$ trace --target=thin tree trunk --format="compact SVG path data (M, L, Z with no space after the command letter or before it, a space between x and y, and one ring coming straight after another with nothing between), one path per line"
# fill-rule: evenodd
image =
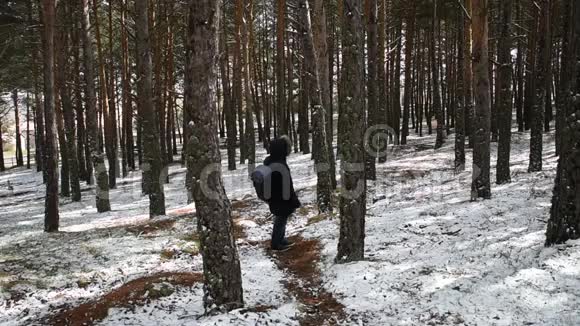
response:
M534 91L535 99L532 107L531 128L530 153L530 162L528 172L537 172L542 170L543 134L544 111L547 91L546 88L549 78L550 50L551 31L550 24L550 16L551 0L541 0L540 4L541 8L540 13L540 17L538 51L536 66L536 74L534 77L536 87Z
M135 21L136 31L136 42L137 52L139 57L137 69L138 75L138 95L140 108L139 113L142 123L143 133L142 137L144 153L143 154L143 187L144 193L148 194L150 202L149 207L150 218L165 214L165 201L163 185L166 177L163 173L163 163L159 137L159 124L156 118L156 114L152 94L152 72L151 49L148 18L149 16L149 0L140 0L135 3L135 7L136 17Z
M13 97L14 108L15 116L15 129L16 151L16 162L18 167L24 166L23 159L22 144L21 140L20 117L19 110L18 103L19 105L18 90L14 88L12 97Z
M500 37L498 47L499 50L498 55L499 64L498 69L498 80L499 98L496 104L498 108L498 130L499 134L498 145L498 154L496 180L497 185L511 182L510 169L511 135L512 113L512 93L511 89L512 79L512 60L511 56L512 40L511 31L512 17L512 0L503 0L500 5Z
M464 87L465 83L464 77L465 73L466 59L464 51L465 31L465 22L467 18L463 12L460 12L457 26L458 28L458 36L457 45L458 49L457 66L457 85L456 90L457 104L455 112L455 118L456 122L455 129L456 136L455 141L455 169L457 172L465 170L466 159L465 152L465 140L466 132L465 128L466 112L466 104L465 91Z
M58 6L59 23L60 27L58 33L57 60L56 83L60 95L62 112L64 120L64 127L62 132L65 136L65 144L68 161L68 171L71 194L71 200L77 202L81 200L81 193L79 169L76 142L75 138L76 132L75 127L74 110L69 88L66 86L67 72L69 65L68 59L70 56L68 46L68 42L70 31L67 27L67 19L72 16L70 10L67 6L66 2L61 2ZM65 166L64 161L66 158L62 157L62 165Z
M317 63L322 103L326 116L325 118L326 124L325 128L327 135L326 139L327 143L326 148L328 152L327 156L329 159L328 163L330 166L329 175L332 188L336 190L336 170L335 157L333 149L332 123L333 119L332 100L332 95L330 83L329 58L329 51L327 29L327 18L325 0L314 0L312 10L312 31Z
M88 147L90 148L91 158L96 176L96 205L98 212L105 212L110 211L109 190L107 170L104 161L104 156L98 143L99 135L97 123L96 89L94 79L94 55L92 43L92 37L90 33L91 25L88 0L82 0L83 9L82 22L83 53L84 59L84 73L86 84L86 98L87 102L86 113L86 126L88 137Z
M405 83L404 87L403 110L402 130L401 139L401 144L403 145L407 144L407 138L409 134L409 127L410 107L412 95L412 84L413 80L412 75L413 57L415 33L415 18L416 4L414 0L411 1L406 18L405 47Z
M490 100L488 44L488 0L475 0L473 4L472 22L473 36L473 68L475 91L474 149L473 156L473 172L471 196L472 200L479 198L491 199L490 171L490 126L491 122L490 117L491 111Z
M42 0L42 9L43 37L42 36L44 55L44 111L46 122L46 135L44 145L46 163L45 168L47 172L47 184L45 202L44 232L57 232L59 228L59 208L58 185L58 164L56 118L55 105L55 86L54 73L55 61L54 57L55 49L54 45L55 13L56 9L54 0Z
M316 166L317 178L317 203L320 212L328 212L332 210L331 201L332 186L330 178L330 168L326 136L326 115L322 98L323 91L320 85L320 79L318 63L326 64L326 61L317 60L315 52L310 14L308 0L299 0L298 5L299 18L301 27L300 32L302 36L302 43L304 58L306 81L305 86L309 93L310 103L310 110L312 114L313 128L313 146L319 148L314 158Z
M431 35L430 52L433 81L433 111L435 112L437 123L437 131L435 149L441 148L445 141L445 136L444 132L445 124L445 119L444 108L442 107L441 94L439 75L439 67L436 58L437 57L436 52L438 48L438 38L437 34L439 30L439 21L437 5L437 1L433 1L432 33Z

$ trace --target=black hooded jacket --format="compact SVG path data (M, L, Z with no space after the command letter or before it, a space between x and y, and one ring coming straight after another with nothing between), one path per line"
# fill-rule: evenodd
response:
M281 216L286 217L292 214L301 204L295 192L289 167L287 164L286 159L290 151L289 143L281 137L270 142L270 155L264 161L264 165L268 166L273 170L271 180L271 198L268 203L271 213L277 216Z

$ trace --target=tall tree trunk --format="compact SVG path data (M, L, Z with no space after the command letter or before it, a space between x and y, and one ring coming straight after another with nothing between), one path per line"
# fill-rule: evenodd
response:
M204 305L207 310L235 309L243 306L243 295L240 262L233 234L233 223L231 213L231 206L225 192L222 177L216 123L217 108L216 93L218 46L218 29L220 17L220 0L189 0L188 21L188 46L190 54L187 58L187 68L191 76L196 76L185 86L188 106L183 109L191 112L187 115L191 120L186 123L192 128L187 149L187 165L194 180L204 180L200 182L193 182L193 193L197 214L198 227L204 271ZM207 175L209 167L213 173Z
M519 132L524 132L525 128L524 123L524 61L524 50L522 38L518 38L517 43L517 54L516 63L517 75L516 79L517 89L517 95L515 99L516 112L518 129ZM517 5L516 20L521 22L521 16L522 8L521 1L517 0Z
M122 73L122 84L123 96L122 105L124 124L123 130L125 134L124 138L125 142L127 165L129 169L134 171L136 167L134 151L134 139L133 116L133 105L131 85L131 69L128 40L128 33L126 24L128 8L127 7L127 0L123 0L121 14L121 26L122 30L121 35L122 57L123 64Z
M30 95L28 91L27 90L26 99L26 142L27 158L27 162L26 166L28 170L29 169L31 168L31 151L30 130L30 121L31 117L30 110Z
M156 113L152 95L152 73L151 47L149 29L149 0L140 0L135 3L135 7L136 17L135 21L136 31L136 42L137 52L139 57L137 69L138 75L138 95L140 108L139 113L142 123L143 133L142 137L143 147L143 187L144 193L148 194L150 202L149 207L150 218L165 214L165 201L163 184L166 177L163 173L163 164L159 138L159 124L156 118Z
M77 150L75 137L76 133L75 127L74 110L69 87L66 86L67 75L67 67L69 67L68 59L70 56L68 42L70 31L66 24L71 24L67 20L72 16L71 11L66 2L60 2L58 6L59 27L58 34L57 59L56 84L60 95L62 112L64 120L64 128L62 132L65 136L65 144L68 161L68 173L70 177L69 181L71 193L71 199L76 202L81 201L81 192ZM62 159L64 164L65 156Z
M466 62L464 79L465 87L466 122L466 133L469 138L469 148L473 148L475 141L475 120L476 118L475 113L474 98L473 63L472 48L473 44L472 21L466 19L464 24L465 28L465 34L464 50L465 58L469 58L465 62ZM473 13L472 8L472 0L464 0L467 13L472 17Z
M512 117L512 93L511 89L512 81L512 59L511 55L512 41L511 31L512 17L512 0L503 0L500 5L500 37L498 47L499 73L497 82L499 91L497 104L498 110L498 129L499 133L498 146L498 154L496 180L498 185L511 182L510 171L511 133Z
M6 170L5 166L4 157L4 146L2 130L2 119L0 119L0 172L4 172Z
M240 164L244 164L246 160L246 136L244 133L244 118L243 109L244 97L243 70L244 64L242 56L243 49L242 38L244 19L244 2L240 0L236 0L235 5L235 31L234 35L235 41L233 75L233 89L234 93L233 102L237 114L239 135L240 153Z
M580 115L577 114L580 109L580 97L571 95L580 93L580 70L578 69L580 61L580 4L573 0L566 0L564 14L564 32L562 54L562 68L561 85L564 98L561 103L561 114L567 116L561 136L561 150L556 177L551 210L546 233L546 245L560 244L572 239L580 239L580 177L578 173L580 169Z
M465 34L465 22L467 19L462 11L459 15L457 27L458 29L458 36L457 45L458 49L457 54L457 85L456 89L457 105L455 108L455 118L456 122L455 129L456 136L455 141L455 169L457 172L465 170L466 159L465 152L465 140L466 132L465 128L466 112L466 102L464 84L465 86L465 81L464 77L465 73L466 59L464 50ZM471 60L471 58L467 58L467 60Z
M433 81L433 111L435 112L437 123L437 131L435 149L437 149L443 146L445 139L444 129L445 127L445 116L443 106L442 108L441 93L439 75L439 67L436 58L437 57L436 52L438 48L439 17L438 16L437 1L433 1L433 6L432 29L430 48L430 53Z
M540 14L538 52L536 66L536 74L534 77L536 87L534 91L535 99L532 107L531 128L530 153L530 162L528 172L537 172L542 170L543 134L544 111L547 91L546 88L549 78L550 52L551 33L550 22L550 16L551 0L541 0L540 5L541 9Z
M378 78L378 50L377 19L378 13L377 0L366 0L367 34L368 60L367 93L368 100L367 121L367 130L375 130L379 122L378 95L378 90L377 86ZM366 151L366 165L365 176L367 180L376 180L376 159L379 157L381 149L377 146L378 142L374 140L379 134L376 133L368 135L368 139L363 140L368 144Z
M35 133L35 159L37 172L43 172L43 180L46 184L47 178L46 172L43 168L44 154L43 156L44 140L44 111L41 107L39 77L39 64L38 60L39 52L39 46L34 46L32 50L31 60L32 62L32 70L34 86L34 97L35 101L34 105ZM29 24L33 26L33 13L32 0L27 1L28 20ZM0 164L0 170L4 171L4 165L3 152ZM31 40L35 39L34 33L34 29L30 29L30 36ZM0 151L2 151L1 147Z
M488 52L488 0L474 0L472 18L473 42L473 64L475 103L474 138L473 167L473 172L471 196L472 200L479 198L491 199L490 171L490 132L491 116L489 74L488 67L489 63Z
M113 145L113 133L116 131L111 129L110 116L111 104L108 83L109 85L108 74L105 65L101 39L100 26L100 22L98 13L99 9L98 0L93 0L93 9L95 17L94 22L95 36L97 48L98 69L100 102L102 119L102 128L104 135L104 142L109 168L108 179L108 186L112 189L116 187L116 152Z
M82 22L83 53L84 61L84 70L87 106L86 109L86 126L88 138L88 146L90 149L92 162L96 176L96 205L98 212L105 212L110 211L109 188L107 170L104 161L104 156L98 144L99 136L97 121L96 90L94 79L94 66L95 62L92 41L92 37L90 33L91 27L90 13L88 0L82 0L83 9Z
M255 109L253 105L252 91L250 85L252 85L251 77L250 48L250 32L253 28L253 0L249 0L249 2L243 9L244 18L242 28L242 41L243 45L242 52L243 85L244 97L246 106L245 111L245 150L246 158L248 161L248 172L250 175L254 171L256 160L256 146L254 122L254 116Z
M342 188L340 202L340 234L336 262L361 261L364 257L365 220L366 210L363 133L364 129L363 58L363 54L360 50L363 43L364 32L361 14L363 8L360 0L344 0L342 38L343 62L341 76L342 91L341 102L341 110L339 118L340 130L343 134L340 138L341 143L342 175Z
M109 123L109 132L110 136L109 146L112 153L112 158L109 162L111 166L109 176L109 186L112 188L116 188L116 178L121 176L119 166L119 159L118 154L119 150L118 145L117 107L116 102L116 80L114 56L113 49L114 40L113 27L113 2L109 0L108 7L108 23L109 45L109 56L108 60L109 70L109 77L107 81L108 85L107 89L108 93L109 106L109 115L108 119Z
M222 24L221 29L221 42L219 42L221 56L220 57L220 71L222 84L222 88L224 93L224 107L226 122L226 131L227 139L226 139L228 163L228 170L232 171L236 169L236 147L237 139L236 116L236 112L232 94L232 89L230 85L229 72L229 49L227 45L227 40L226 29L224 25L225 21L225 16L221 20ZM190 137L186 136L186 140Z
M19 110L18 103L19 105L18 90L14 89L12 94L14 106L15 118L15 129L16 151L16 162L18 167L24 166L23 159L22 144L21 140L20 117Z
M276 115L277 125L276 136L280 136L288 134L288 129L285 108L286 104L285 93L285 69L284 46L286 22L285 23L286 0L276 0L277 5L276 10L277 10L276 29L277 34L276 43L276 94L277 102L276 109L277 113Z
M327 18L325 0L314 0L312 10L312 31L317 63L322 102L326 116L325 118L326 124L325 130L327 135L326 139L327 143L326 147L328 152L327 156L329 159L328 163L330 167L329 175L332 188L336 190L336 168L333 142L332 121L333 123L332 95L330 83L329 58L329 52L327 28Z
M313 146L319 148L314 158L316 166L317 178L317 203L320 212L327 212L332 210L331 201L332 186L330 178L330 168L326 136L326 129L327 125L325 121L326 117L325 109L322 98L323 91L320 86L320 79L318 63L326 64L328 61L318 61L315 52L310 14L308 0L299 0L298 5L298 11L300 23L300 33L302 40L306 78L304 87L308 90L310 101L310 111L312 112L313 128Z
M387 126L389 122L387 118L388 110L387 85L387 74L385 69L386 61L386 43L388 44L386 37L386 30L387 0L379 0L378 19L378 43L377 48L378 52L377 59L377 65L378 69L377 74L378 100L378 118L377 122L378 124ZM379 144L379 155L378 157L379 163L385 163L387 159L387 153L386 149L388 145L388 140L386 136L378 140L382 143Z
M43 38L42 36L44 55L43 54L44 72L44 111L46 123L46 135L44 144L45 158L45 168L47 172L47 184L45 202L44 232L57 232L59 228L59 208L58 185L58 158L56 133L55 90L54 70L55 64L54 54L55 50L54 44L55 14L56 9L54 0L42 0L42 8Z
M411 1L406 18L405 48L405 83L404 87L403 110L402 132L401 137L401 144L407 144L407 137L409 134L409 128L410 106L412 96L412 84L413 80L412 75L413 57L415 33L415 28L416 4L414 0Z

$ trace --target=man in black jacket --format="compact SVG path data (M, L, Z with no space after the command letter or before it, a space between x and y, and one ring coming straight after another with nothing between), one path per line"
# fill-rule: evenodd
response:
M286 250L293 244L285 239L285 231L288 218L295 210L301 206L301 204L295 192L291 175L286 159L291 151L291 142L287 136L283 136L270 142L270 155L265 159L264 164L272 169L271 184L271 196L268 202L270 211L274 216L274 224L272 236L271 246L273 250L282 251Z

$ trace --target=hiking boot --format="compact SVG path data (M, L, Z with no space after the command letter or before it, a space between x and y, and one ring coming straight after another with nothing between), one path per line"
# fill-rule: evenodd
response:
M287 245L284 245L283 243L283 245L275 247L272 247L272 251L279 252L284 252L289 250L291 248Z

